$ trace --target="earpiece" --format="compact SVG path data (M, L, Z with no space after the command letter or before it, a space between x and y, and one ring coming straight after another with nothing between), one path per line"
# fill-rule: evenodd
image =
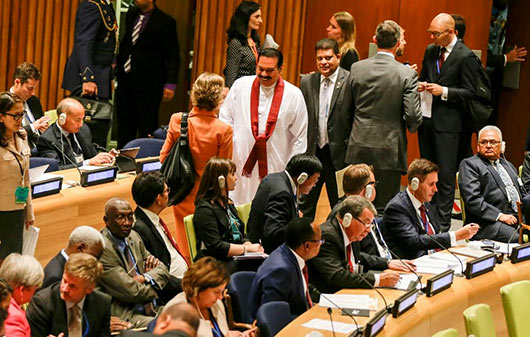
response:
M307 173L305 172L303 172L298 176L297 181L298 185L300 185L304 183L308 178L309 177Z
M67 117L65 113L61 113L58 118L58 123L61 127L62 126L65 124L66 120Z
M351 224L353 217L351 213L346 213L343 218L342 222L342 226L345 228L348 228Z
M501 153L504 154L505 152L506 147L506 143L507 142L503 141L501 143Z
M226 178L222 175L221 174L218 178L218 182L219 186L220 189L224 189L226 185Z
M369 199L373 196L374 188L371 184L365 186L365 192L364 194L365 198Z
M415 191L419 188L419 184L420 182L418 178L416 177L414 177L411 181L410 186L413 191Z
M196 297L197 296L199 292L199 288L197 287L195 287L193 291L193 295L194 293L193 297Z

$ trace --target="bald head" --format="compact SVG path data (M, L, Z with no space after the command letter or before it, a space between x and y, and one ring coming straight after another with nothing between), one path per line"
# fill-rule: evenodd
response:
M128 237L132 229L132 226L135 220L134 215L132 208L127 200L120 198L111 198L105 205L105 213L103 219L106 225L107 229L111 232L114 237L121 239Z
M433 22L438 22L436 23L442 25L445 29L450 28L454 28L455 26L455 22L453 18L450 14L444 13L439 13L433 20Z
M440 13L433 19L431 23L428 31L431 35L430 36L433 41L435 45L439 46L446 47L455 39L455 22L453 18L450 14L444 13Z
M178 303L164 308L164 310L160 316L153 331L154 335L161 335L169 331L182 331L187 333L191 337L195 336L199 325L200 319L198 312L193 306L188 303Z
M83 106L77 100L70 98L65 98L58 103L57 110L57 114L59 118L58 123L65 131L72 133L77 133L82 126L85 114L85 110ZM61 123L61 114L65 115L64 123Z
M104 211L107 216L118 208L122 206L126 205L130 207L130 205L128 201L122 198L114 197L116 198L112 198L107 201L104 207Z

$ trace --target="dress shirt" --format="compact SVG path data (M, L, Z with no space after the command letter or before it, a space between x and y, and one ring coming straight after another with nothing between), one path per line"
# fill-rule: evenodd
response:
M66 252L65 249L62 249L60 252L63 257L64 257L67 262L69 258L69 256Z
M300 274L303 281L304 294L306 294L308 290L308 286L305 281L305 277L304 277L302 269L305 267L305 260L301 257L293 250L290 247L289 249L293 254L298 262Z
M260 135L264 134L265 132L268 117L274 95L274 93L277 82L269 87L264 86L260 84L258 114L259 128L258 130ZM279 114L278 117L279 120Z
M380 54L389 56L393 58L394 59L395 59L395 55L392 53L384 51L378 51L377 54Z
M325 139L319 142L319 146L329 143L329 140L327 130L327 122L329 114L329 108L331 104L331 101L336 82L339 74L338 67L334 72L334 73L327 77L321 76L320 79L320 93L327 89L324 88L327 83L328 86L327 91L327 95L325 99L325 105L320 104L320 106L327 106L327 111L322 111L321 112L319 108L319 135L323 134ZM322 127L324 128L324 133L320 128Z
M290 175L288 171L285 171L285 172L289 179L293 193L294 193L293 195L296 199L297 189L296 184L292 177Z
M80 311L81 327L81 333L83 333L82 329L83 311L83 307L86 296L85 296L77 303L76 303L65 301L67 317L67 321L66 319L67 324L67 326L70 321L70 308L71 308L76 305L79 307Z
M341 231L342 232L345 251L347 253L348 251L347 246L352 244L351 243L342 225L340 225ZM355 258L353 250L353 247L352 247L349 259L350 259L353 265L354 271L356 273L358 273L359 266L358 262ZM380 276L378 273L374 273L374 280L375 278L374 287L375 287L379 286L380 280ZM347 255L346 258L348 259Z
M181 279L187 269L187 264L183 257L179 253L175 248L165 233L164 229L160 224L160 219L158 215L151 211L142 207L138 206L147 216L154 226L162 238L168 251L170 254L170 264L169 273L175 277Z
M64 136L70 144L70 140L69 138L70 132L67 131L62 128L57 121L57 125L59 129ZM83 153L82 153L79 155L83 160L83 165L89 165L89 163L90 159L86 159L85 161ZM77 138L75 133L74 132L73 137L79 148L82 151L82 148ZM60 149L64 151L64 147L63 147ZM73 149L72 144L71 143L70 145Z
M445 54L444 61L446 61L449 56L455 45L458 41L458 38L455 36L452 42L447 46L445 46L446 52L445 50ZM447 101L448 97L448 87L444 87L446 86L442 87L443 91L441 97L441 98L443 101Z

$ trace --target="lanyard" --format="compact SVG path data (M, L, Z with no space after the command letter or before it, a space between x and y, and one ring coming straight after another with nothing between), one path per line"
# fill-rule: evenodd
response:
M24 171L22 165L17 156L16 153L8 149L7 150L11 153L12 153L16 160L20 170L22 182L22 185L24 185Z
M211 312L210 310L211 321L213 324L212 331L215 337L223 337L223 335L217 323L215 318Z

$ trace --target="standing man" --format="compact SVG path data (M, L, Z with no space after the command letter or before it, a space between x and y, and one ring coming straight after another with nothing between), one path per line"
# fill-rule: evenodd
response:
M112 95L111 82L112 64L117 46L117 27L114 9L110 0L95 1L91 0L83 0L77 9L74 36L74 48L66 64L63 77L62 88L71 91L73 96L95 96L105 99L110 99Z
M455 177L457 170L457 159L463 121L462 117L466 111L466 102L474 97L474 63L476 66L476 60L473 52L458 39L455 32L455 21L449 14L440 13L432 21L428 31L433 42L427 48L425 52L420 75L418 88L420 92L426 91L428 96L432 95L432 105L430 111L424 112L423 122L418 132L421 157L436 163L440 169L439 174L438 191L433 202L439 214L441 231L447 231L450 226L451 214L454 198Z
M399 192L401 175L406 173L407 165L407 147L406 128L415 133L422 121L416 72L410 67L395 60L395 56L402 56L405 45L404 32L397 23L391 20L386 20L378 25L375 33L374 40L378 48L377 56L352 64L350 78L355 108L355 114L354 121L346 155L346 162L354 164L365 163L374 167L374 172L380 181L377 196L373 202L379 213L383 211L388 201Z
M267 48L260 51L256 72L257 76L245 76L235 81L221 109L219 118L234 128L233 157L237 167L236 175L239 180L235 190L231 196L236 205L252 202L260 181L268 174L283 171L289 159L296 154L305 152L307 145L307 111L303 96L299 89L286 81L281 76L283 61L283 54L275 49Z
M315 154L322 164L323 168L321 178L302 203L301 209L305 217L314 218L317 204L323 184L325 183L329 202L332 207L338 202L337 184L335 172L345 167L344 157L346 152L346 142L350 134L353 120L353 110L351 104L351 88L347 80L349 72L339 67L341 58L336 40L326 38L318 41L315 48L317 72L302 77L300 86L308 111L307 153Z
M21 63L23 64L18 65L15 71L13 85L10 89L11 93L15 94L24 101L24 109L27 113L22 121L22 124L28 135L28 144L33 149L36 145L37 139L48 127L48 117L43 116L43 111L41 103L38 97L34 96L36 88L37 88L40 82L41 75L39 69L34 65L28 62Z
M168 101L173 98L177 83L180 60L178 39L176 29L176 20L159 9L155 4L156 0L134 0L135 6L128 10L125 21L125 30L121 43L116 65L118 85L116 93L116 106L119 125L118 134L118 145L121 149L127 142L138 137L142 138L147 136L159 127L158 112L161 101Z

